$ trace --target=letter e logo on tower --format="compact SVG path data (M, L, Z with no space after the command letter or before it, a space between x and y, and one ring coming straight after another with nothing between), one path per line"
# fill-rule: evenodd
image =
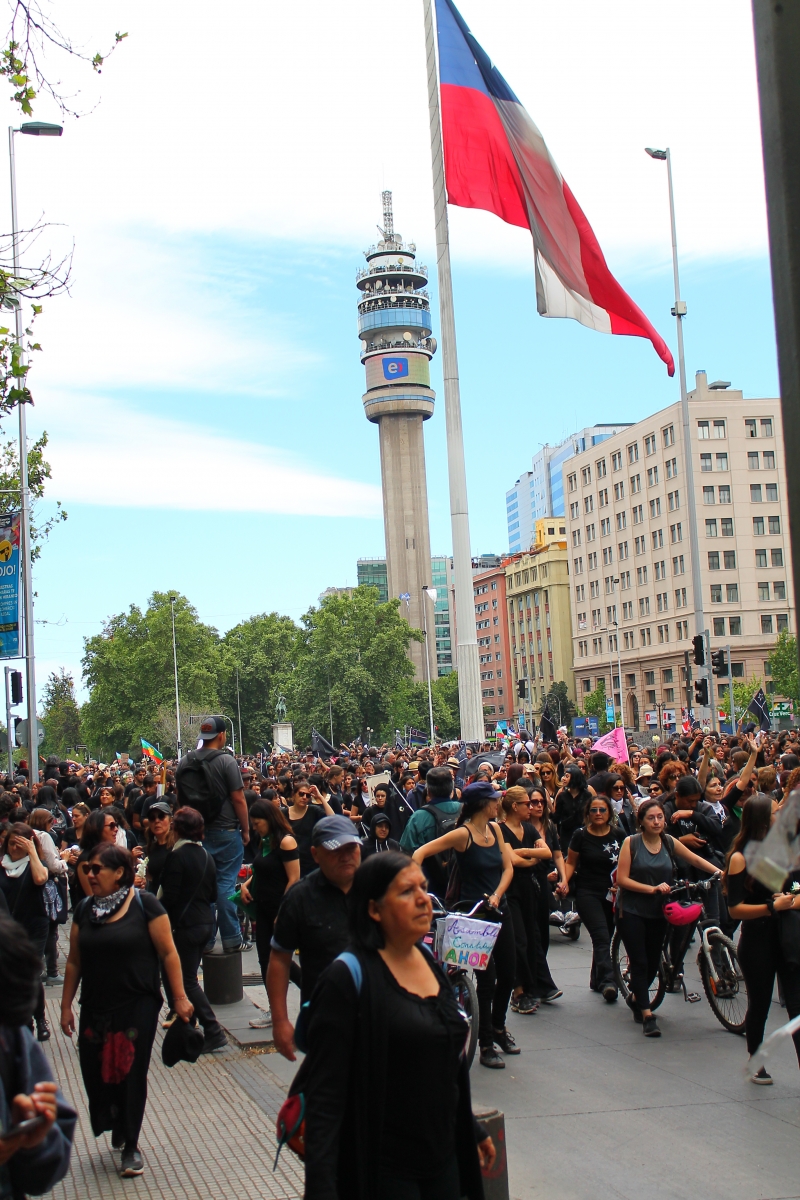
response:
M384 378L391 382L401 378L407 377L409 373L409 366L408 359L404 357L387 357L382 359Z

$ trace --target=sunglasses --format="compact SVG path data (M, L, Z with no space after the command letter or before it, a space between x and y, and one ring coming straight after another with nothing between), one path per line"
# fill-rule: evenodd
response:
M545 802L541 799L537 799L526 802L531 806L542 806Z
M98 876L102 870L111 869L102 865L103 864L92 863L86 869L88 874L92 876Z
M297 792L298 797L305 798L309 798L311 794L310 792L306 791L302 792Z
M525 806L530 807L532 803L541 803L541 801L534 802L526 799L527 800L520 800L515 802L516 806Z
M607 814L607 810L604 805L603 807L594 807L589 809L590 814Z
M105 826L106 829L117 831L119 827L117 823L113 821L109 821Z
M612 792L617 790L624 791L625 789L625 785L623 784L619 784L617 785L613 785L612 790Z

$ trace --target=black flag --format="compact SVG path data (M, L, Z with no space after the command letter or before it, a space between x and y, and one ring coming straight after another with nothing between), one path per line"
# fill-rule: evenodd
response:
M771 728L771 723L766 701L766 697L763 689L759 688L750 703L747 710L757 717L761 731L769 731Z
M547 713L543 713L540 719L539 726L539 732L542 738L546 742L557 743L557 729L554 723Z
M339 753L332 744L325 739L315 728L312 728L311 745L313 753L318 757L326 757L335 756Z

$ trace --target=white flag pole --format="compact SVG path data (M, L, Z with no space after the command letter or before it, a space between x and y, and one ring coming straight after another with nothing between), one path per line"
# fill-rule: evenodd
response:
M464 742L483 742L485 733L477 643L466 479L449 243L449 236L443 154L436 47L436 34L432 0L423 0L425 32L436 236L445 411L454 567L457 634L457 663L460 711L461 737Z

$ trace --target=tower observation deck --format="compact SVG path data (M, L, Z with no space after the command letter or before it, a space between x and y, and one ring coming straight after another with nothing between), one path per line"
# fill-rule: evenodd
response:
M361 341L361 360L366 369L365 416L379 428L388 589L390 597L408 597L407 617L412 627L423 629L422 590L430 581L430 546L424 446L422 423L434 413L435 393L431 390L429 363L437 347L432 331L427 284L427 268L416 264L416 247L394 232L391 191L383 191L383 236L365 252L367 267L358 273L358 330ZM436 676L433 636L428 647L410 642L409 651L418 681L425 678L425 652L428 656L432 678Z

